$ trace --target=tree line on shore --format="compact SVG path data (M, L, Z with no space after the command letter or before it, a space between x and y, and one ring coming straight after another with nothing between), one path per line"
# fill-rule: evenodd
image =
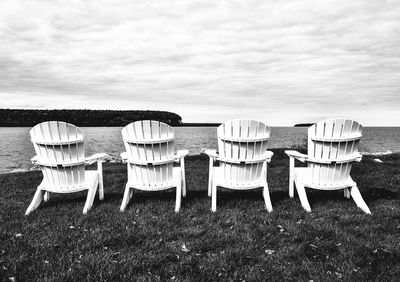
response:
M122 111L112 110L36 110L14 109L0 109L0 127L30 127L44 121L50 121L55 120L68 122L78 126L124 126L132 122L139 120L155 120L163 122L173 126L177 126L182 125L182 118L178 115L174 113L165 111L139 110Z

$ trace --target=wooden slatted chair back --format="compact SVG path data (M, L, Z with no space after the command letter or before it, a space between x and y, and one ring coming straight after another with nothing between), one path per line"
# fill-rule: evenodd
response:
M352 162L346 162L351 156L358 152L358 146L362 136L362 126L358 123L352 120L346 119L330 119L319 122L308 129L308 155L310 159L308 166L312 168L312 175L311 177L313 185L327 188L342 185L348 181L350 177L350 171L352 166ZM334 161L330 164L323 163L327 161Z
M128 171L128 182L132 182L144 187L161 187L171 182L173 175L174 151L174 129L170 126L164 123L157 121L145 120L131 123L122 129L122 134L124 143L128 157L128 164L130 168Z
M37 163L40 165L46 185L50 187L58 187L57 190L68 192L68 190L77 189L85 183L85 160L84 135L83 130L69 123L58 121L48 121L36 125L30 130L30 134L37 156Z
M260 183L264 176L262 172L267 149L267 145L270 135L270 128L263 123L255 120L231 120L219 126L217 130L218 140L218 147L220 164L223 168L224 174L224 180L227 184L238 187Z

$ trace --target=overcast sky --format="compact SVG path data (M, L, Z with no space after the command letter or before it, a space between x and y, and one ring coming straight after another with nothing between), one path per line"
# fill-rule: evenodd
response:
M256 118L273 125L290 125L300 122L310 122L333 116L350 117L366 125L400 125L400 2L367 0L325 1L316 0L286 1L244 0L170 1L85 1L40 1L0 1L0 88L1 108L31 108L40 109L79 108L102 109L152 109L172 111L182 115L184 122L219 122L233 118Z

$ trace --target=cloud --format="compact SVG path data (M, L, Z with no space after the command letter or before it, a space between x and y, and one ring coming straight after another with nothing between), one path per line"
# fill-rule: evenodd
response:
M3 107L18 108L89 108L112 109L159 109L177 112L186 121L223 121L230 118L251 117L264 120L273 125L287 125L333 116L345 116L354 118L367 125L400 125L400 116L395 112L400 106L400 17L400 3L374 0L336 1L217 1L94 1L22 1L0 2L0 5L0 92Z

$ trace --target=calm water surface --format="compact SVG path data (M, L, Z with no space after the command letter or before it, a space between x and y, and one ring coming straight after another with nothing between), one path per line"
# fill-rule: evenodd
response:
M26 127L0 128L0 173L10 172L14 170L23 169L28 169L32 167L30 160L35 154L33 146L31 143L29 133L30 128ZM114 157L119 157L119 154L124 151L124 148L120 131L123 127L82 127L85 132L86 148L86 156L98 152L105 152ZM389 151L394 152L400 152L400 127L364 127L363 138L360 149L361 152L370 153L385 152ZM176 134L176 149L188 149L191 154L198 154L202 148L213 148L217 149L217 140L216 127L179 127L175 128ZM307 135L307 128L281 127L273 127L270 141L269 142L269 148L290 148L305 143Z

